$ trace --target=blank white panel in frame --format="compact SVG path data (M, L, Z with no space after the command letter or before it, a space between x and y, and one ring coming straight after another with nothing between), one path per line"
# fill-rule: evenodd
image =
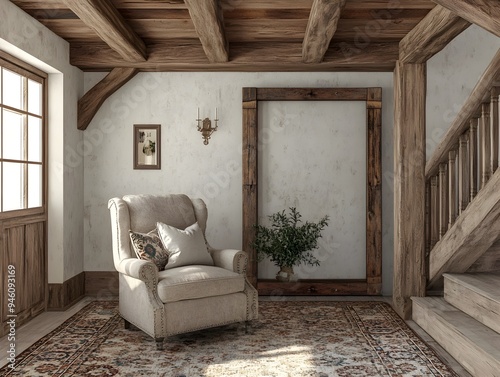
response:
M321 261L320 267L300 265L294 269L298 279L366 279L366 143L367 139L366 120L366 103L362 101L343 102L339 101L267 101L259 103L258 203L259 224L269 224L267 215L295 206L306 220L317 221L324 215L330 215L329 225L324 231L315 254ZM267 259L258 265L258 279L274 279L278 268Z

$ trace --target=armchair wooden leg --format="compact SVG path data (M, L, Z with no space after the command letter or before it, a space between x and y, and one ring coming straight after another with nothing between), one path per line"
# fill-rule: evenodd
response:
M156 349L159 350L164 350L164 339L163 337L161 338L155 338L156 345Z
M251 321L245 321L245 333L248 334L251 332Z
M132 325L131 324L129 321L125 320L124 321L124 328L128 330L130 330Z

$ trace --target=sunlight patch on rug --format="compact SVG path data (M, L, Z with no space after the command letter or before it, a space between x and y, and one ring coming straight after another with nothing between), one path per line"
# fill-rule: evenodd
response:
M259 318L250 334L245 334L244 326L239 324L195 332L168 338L163 351L157 351L153 339L140 331L125 330L115 301L97 301L91 303L17 357L17 369L11 373L5 366L0 372L2 376L150 376L181 377L261 377L408 376L457 376L436 355L397 315L387 303L378 302L260 302Z

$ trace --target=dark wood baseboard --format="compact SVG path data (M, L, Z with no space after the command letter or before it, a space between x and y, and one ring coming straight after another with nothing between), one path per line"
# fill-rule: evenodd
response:
M118 275L118 271L85 271L85 295L91 296L99 298L108 297L117 297L119 293Z
M306 296L315 296L354 295L381 295L377 290L373 290L370 284L365 280L300 280L292 282L281 282L271 279L262 279L257 281L257 288L259 295L268 296L295 295Z
M64 311L85 296L85 273L81 271L81 273L67 280L61 284L48 284L49 291L49 295L47 309L50 311Z

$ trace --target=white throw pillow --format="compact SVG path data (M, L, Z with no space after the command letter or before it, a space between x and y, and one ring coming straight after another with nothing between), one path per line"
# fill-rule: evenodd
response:
M164 247L168 250L169 256L168 262L164 269L166 270L177 267L189 265L214 265L213 260L208 251L202 231L197 222L183 230L158 222L157 227L159 235L163 243Z

